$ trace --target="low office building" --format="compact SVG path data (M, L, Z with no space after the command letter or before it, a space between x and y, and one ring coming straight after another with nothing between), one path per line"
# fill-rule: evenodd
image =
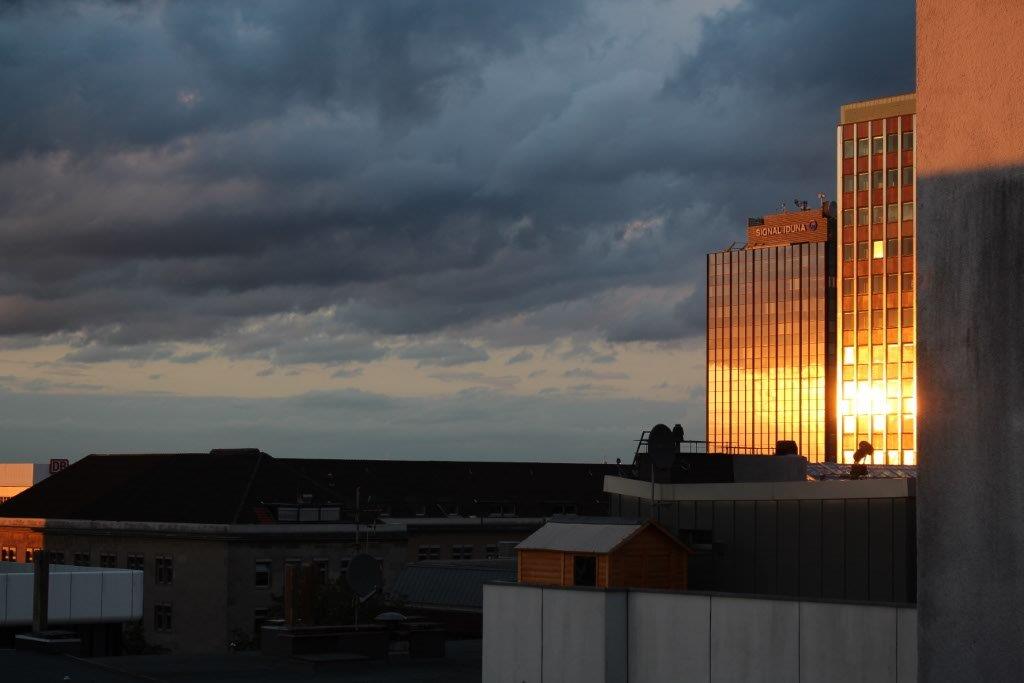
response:
M145 569L146 600L143 624L147 643L178 652L222 651L231 643L247 643L257 638L259 622L279 612L286 564L314 562L326 582L342 579L350 557L366 552L381 560L383 591L387 595L400 571L410 561L493 559L543 525L548 515L580 511L603 515L607 499L602 489L606 466L577 464L295 460L275 458L254 448L181 454L91 455L0 506L0 544L8 559L26 563L42 548L54 563Z
M405 527L357 525L334 495L258 449L191 454L89 456L0 506L0 545L12 549L18 559L28 559L41 548L54 564L94 565L144 570L143 634L147 645L183 653L225 650L231 642L243 642L253 637L258 623L279 609L286 563L315 562L326 581L339 578L351 556L365 551L381 560L385 582L397 575L406 558Z
M583 463L505 462L405 460L287 459L283 462L322 486L336 492L350 506L389 524L403 524L408 532L407 562L447 560L485 560L498 558L502 544L515 545L544 524L546 519L558 515L607 516L608 498L603 489L604 475L615 472L615 466Z

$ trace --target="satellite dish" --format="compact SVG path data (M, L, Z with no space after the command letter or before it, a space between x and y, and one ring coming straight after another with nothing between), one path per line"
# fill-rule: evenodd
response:
M384 622L391 622L404 621L408 618L400 613L392 611L387 611L379 614L375 617L375 621Z
M367 554L360 554L351 558L346 573L346 580L353 593L361 599L365 599L380 589L381 579L380 565L377 559Z
M657 424L651 430L648 437L648 453L656 469L669 469L673 465L678 449L672 429L664 424Z

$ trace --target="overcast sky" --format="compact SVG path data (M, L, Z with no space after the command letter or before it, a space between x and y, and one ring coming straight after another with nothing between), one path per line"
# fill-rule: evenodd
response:
M681 422L693 436L704 432L704 254L743 237L746 216L775 211L781 203L835 193L834 128L842 102L913 91L913 0L347 0L343 2L0 2L0 460L14 461L100 452L190 450L253 445L279 456L627 460L642 426Z

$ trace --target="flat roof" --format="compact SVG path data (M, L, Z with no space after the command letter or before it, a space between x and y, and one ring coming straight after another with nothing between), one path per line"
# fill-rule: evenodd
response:
M912 114L916 113L916 93L909 93L900 95L848 103L841 106L840 111L840 124L846 124L855 123L894 116Z
M875 479L763 482L677 484L665 483L653 485L653 499L663 501L732 500L815 500L916 497L916 480L911 478L875 478ZM652 496L652 484L641 480L605 475L604 492L649 500Z

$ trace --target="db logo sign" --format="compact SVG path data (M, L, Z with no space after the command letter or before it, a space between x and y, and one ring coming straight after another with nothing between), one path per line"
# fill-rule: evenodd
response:
M69 459L51 459L49 462L49 474L55 474L65 469L69 466Z

